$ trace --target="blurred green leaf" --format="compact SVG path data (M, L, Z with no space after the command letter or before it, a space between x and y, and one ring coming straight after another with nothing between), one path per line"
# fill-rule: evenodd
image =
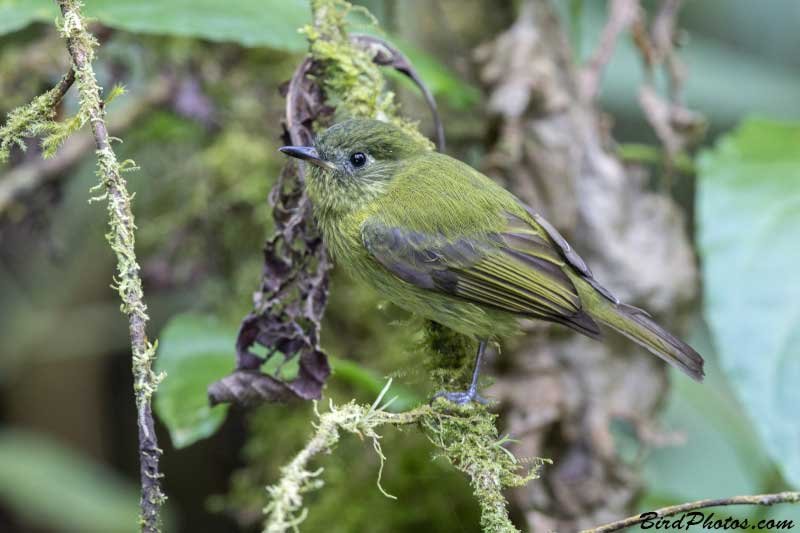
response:
M223 2L215 0L93 0L86 3L85 13L109 26L133 32L170 35L199 38L215 41L234 42L247 46L261 46L290 51L301 51L306 49L305 39L296 32L298 28L310 21L309 0L230 0ZM34 21L52 22L59 13L52 0L0 0L0 35L16 30Z
M619 143L616 147L618 156L625 162L655 165L665 165L668 160L668 156L663 147L640 143ZM693 175L696 171L693 160L686 152L679 152L671 163L676 171L689 175Z
M109 26L133 32L181 36L236 43L251 47L261 46L296 52L306 50L307 42L296 30L309 22L310 9L308 0L231 0L227 2L212 0L138 0L134 2L127 0L94 0L85 6L86 14ZM477 102L481 91L462 80L432 56L408 43L392 40L410 60L433 94L456 108L463 109ZM0 0L0 35L17 30L35 21L49 22L55 19L58 13L54 3L49 0ZM371 29L361 21L357 29L372 33ZM405 83L407 78L398 75Z
M173 317L161 332L156 370L166 372L167 376L156 393L154 406L157 414L167 427L175 447L182 448L213 434L224 421L228 406L221 405L211 408L208 403L207 392L208 385L226 375L233 369L236 326L224 324L212 316L187 313ZM371 402L386 384L386 379L352 361L331 357L334 376L365 392L368 396L364 401ZM420 400L410 389L395 384L386 395L385 399L398 398L389 406L392 411L404 410L418 404ZM272 357L262 368L262 372L274 375L280 371L280 379L292 379L292 366L296 374L296 359L290 360L286 365L281 365L282 357Z
M404 41L389 37L389 41L396 45L408 58L420 76L434 96L443 100L456 109L465 109L478 102L480 98L480 90L474 86L461 79L448 68L431 55ZM393 77L401 77L403 81L413 87L413 84L407 77L398 75Z
M120 478L107 469L43 436L17 430L2 430L0 434L0 502L30 523L55 531L93 533L138 532L138 491L134 485Z
M169 431L173 444L177 448L182 448L213 434L223 422L227 413L228 405L209 406L207 394L207 386L228 374L234 366L235 327L227 327L211 316L192 314L184 314L173 317L163 330L160 336L156 370L166 372L167 376L160 385L155 397L154 409Z
M54 3L43 0L0 0L0 35L4 35L11 32L19 30L33 22L38 21L53 21L56 17L57 13L57 9Z
M250 47L260 46L296 52L307 50L305 38L296 31L310 20L309 0L231 0L224 2L208 0L94 0L85 6L86 14L109 26L132 32L181 36L236 43ZM432 56L405 42L397 42L390 38L408 57L434 95L445 100L453 107L463 109L477 102L481 91L462 80ZM50 22L58 16L58 10L52 0L0 0L0 35L20 29L35 21ZM355 17L360 32L374 33L365 22Z
M689 341L706 359L706 380L702 385L688 380L675 369L670 369L672 386L664 414L663 425L670 431L677 431L686 436L685 444L657 448L651 451L645 464L644 473L647 490L637 505L640 512L700 499L772 492L788 489L776 476L776 467L748 419L742 416L742 408L720 368L708 329L701 320L696 320ZM800 520L800 506L780 505L769 509L761 506L731 506L709 510L719 516L731 516L756 520L770 516L780 519ZM715 531L700 527L697 531Z
M699 160L698 209L698 239L703 262L704 292L704 312L720 355L721 365L771 456L781 466L786 479L800 487L800 420L797 415L800 396L800 288L798 230L800 226L800 124L751 119L746 121L734 132L721 139L713 149L703 153Z
M746 419L741 416L741 405L734 396L719 367L708 329L698 320L689 341L706 359L706 380L702 385L686 379L678 372L672 372L671 390L664 414L663 423L667 430L682 433L686 439L684 444L659 448L652 451L645 465L645 476L649 490L640 505L642 511L704 498L724 497L736 494L752 494L768 491L774 472L773 464Z
M387 382L386 378L380 376L373 371L352 360L329 357L333 371L333 377L346 382L370 395L362 401L371 402L379 395ZM401 412L412 408L424 401L412 389L399 384L393 384L384 397L382 404L391 399L396 398L389 406L388 411L393 412Z

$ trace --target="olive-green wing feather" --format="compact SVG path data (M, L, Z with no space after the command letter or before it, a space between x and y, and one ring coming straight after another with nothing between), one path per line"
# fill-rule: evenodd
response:
M541 229L515 215L507 214L505 227L498 231L447 239L442 235L393 226L376 217L369 218L362 224L361 233L364 246L375 260L399 278L420 288L438 292L520 315L564 324L592 337L600 337L600 332L595 322L582 310L580 298L574 285L564 270L566 263L561 253Z

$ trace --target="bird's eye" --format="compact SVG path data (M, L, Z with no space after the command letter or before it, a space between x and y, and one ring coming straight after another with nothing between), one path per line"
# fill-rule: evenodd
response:
M367 156L361 152L356 152L350 155L350 162L355 168L361 167L366 164L367 160Z

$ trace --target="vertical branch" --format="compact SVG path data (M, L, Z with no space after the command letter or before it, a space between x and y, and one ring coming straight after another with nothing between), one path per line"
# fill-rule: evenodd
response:
M593 101L597 96L605 69L612 57L620 34L627 30L641 18L641 7L638 0L613 0L609 5L609 15L607 24L604 26L598 47L587 62L586 66L580 71L580 97L587 101Z
M647 120L663 145L667 156L665 160L668 177L673 169L673 164L678 155L695 145L702 139L706 128L705 119L698 113L688 108L682 100L682 90L686 76L685 67L677 53L678 18L682 0L662 0L657 8L649 30L642 19L633 29L634 41L640 52L645 70L645 80L639 90L639 102ZM668 94L664 96L660 95L654 80L657 68L664 71L668 81Z
M143 532L152 533L160 530L160 508L166 498L160 488L159 457L162 451L158 448L151 408L151 398L161 378L151 370L157 345L148 340L146 332L147 315L135 249L135 226L131 206L131 197L121 172L133 169L132 162L119 163L111 146L104 118L104 107L99 86L91 65L97 42L87 29L80 12L81 3L76 0L57 0L63 17L62 34L66 39L79 91L80 105L79 117L82 123L89 122L95 139L98 167L97 172L100 182L95 189L103 192L92 200L106 199L110 229L106 236L117 259L117 274L114 282L122 301L121 310L128 318L133 362L134 388L138 421L141 491L140 510L140 525Z

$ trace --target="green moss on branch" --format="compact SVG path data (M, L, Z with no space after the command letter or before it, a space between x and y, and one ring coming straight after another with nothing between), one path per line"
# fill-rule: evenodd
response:
M30 137L43 137L42 143L43 153L46 158L52 156L65 139L82 125L80 118L77 116L63 122L54 121L57 113L57 107L75 80L74 71L70 70L51 90L37 97L30 103L10 112L6 122L0 129L0 163L7 162L12 148L16 146L23 151L26 149L25 138Z
M72 62L79 93L80 107L77 120L79 124L89 123L95 138L99 184L92 190L97 192L92 201L106 200L109 219L109 230L106 237L117 260L117 273L113 282L122 302L121 310L128 318L132 352L132 362L138 421L141 493L140 506L140 526L142 531L149 533L160 531L160 509L166 498L161 489L158 463L161 452L158 446L151 409L151 397L162 377L152 370L157 344L149 340L146 333L147 313L135 249L135 224L131 206L132 198L122 173L136 168L132 161L119 162L111 145L105 122L104 104L101 97L102 91L97 81L92 65L96 40L86 28L86 22L80 11L82 4L76 0L57 0L64 20L59 29L66 42Z
M335 108L338 120L348 117L375 118L392 122L403 128L410 134L425 142L432 149L434 144L419 132L416 124L399 116L394 94L390 91L385 90L385 81L379 67L375 64L367 51L354 45L350 40L347 33L347 15L356 8L344 0L312 0L313 24L305 26L301 31L305 34L309 42L311 56L322 66L320 78L329 105Z
M417 425L440 451L438 456L444 458L469 477L475 495L481 508L481 526L484 531L492 533L508 533L517 531L508 517L507 504L502 491L507 488L521 486L538 477L539 468L544 461L537 459L526 464L516 459L504 446L509 439L499 438L495 424L496 416L487 412L482 406L471 405L453 410L448 402L441 400L405 412L395 413L386 411L392 400L380 405L392 381L389 381L372 406L358 405L353 402L340 406L330 405L329 411L320 415L315 406L315 412L319 419L312 437L298 454L282 469L279 482L267 488L270 500L264 511L266 517L264 533L281 533L298 530L308 511L304 503L305 494L324 487L323 468L312 469L310 463L318 455L332 452L344 431L369 440L380 461L377 484L380 491L389 498L394 498L383 489L380 483L386 457L380 443L381 437L377 430L382 426L399 426Z

